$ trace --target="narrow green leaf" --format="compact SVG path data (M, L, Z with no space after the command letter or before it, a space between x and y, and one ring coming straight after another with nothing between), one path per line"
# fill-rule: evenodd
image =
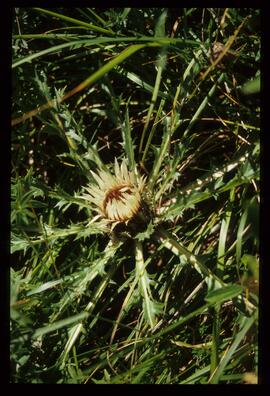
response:
M218 85L224 80L225 76L224 72L223 75L222 73L207 94L206 92L206 94L205 97L201 103L197 110L193 116L188 126L184 132L183 136L186 137L198 119L206 107L209 102L211 98L214 94Z
M161 82L162 73L165 66L167 54L166 56L166 49L162 49L160 52L158 59L157 70L156 78L154 88L152 95L151 101L146 118L146 120L142 134L139 147L139 151L142 152L142 149L146 133L147 130L150 122L151 117L153 113L154 109L157 99L160 86ZM145 157L145 155L144 154L142 161L142 163Z
M32 337L37 338L44 335L56 330L66 327L74 323L75 322L80 321L88 317L90 315L86 312L82 312L82 313L77 314L65 319L57 321L58 322L53 323L41 328L37 329L34 333Z
M160 102L160 104L155 117L152 127L148 136L148 137L143 154L142 161L143 163L147 155L151 142L157 126L159 120L160 120L162 113L163 108L165 103L165 101L163 98Z
M243 233L245 228L248 215L248 209L245 209L244 212L243 212L240 220L238 229L237 234L236 253L236 258L237 266L239 263L241 258L242 252L243 242L242 244L243 238Z
M155 28L155 37L164 37L165 35L165 24L167 16L167 10L166 10L162 12L157 21Z
M156 314L160 307L157 303L153 301L151 294L150 285L150 280L147 274L143 257L142 244L139 240L136 243L136 250L135 254L136 262L136 274L139 283L141 294L143 298L143 310L147 321L152 330L156 323Z
M129 167L132 172L135 168L134 151L133 141L132 140L130 126L130 125L128 105L127 103L126 107L124 124L122 126L122 137L124 145L125 152L128 159Z
M57 18L77 25L86 27L90 29L91 30L97 31L102 33L111 34L116 35L114 34L117 34L112 31L104 28L102 28L96 25L89 23L73 18L67 16L62 14L60 14L50 10L39 8L35 8L34 6L33 10L37 11L43 14L47 14L53 16Z
M213 311L213 315L212 336L212 340L211 355L210 374L212 374L216 368L218 364L219 360L219 345L220 339L219 341L220 322L219 315L220 307L219 305L214 307Z
M133 82L146 91L152 93L154 89L154 87L148 83L141 77L133 72L128 71L123 68L120 66L116 66L115 69L121 76L124 76ZM170 98L170 93L167 93L159 89L158 93L158 97L160 97L164 99L166 99Z
M142 46L145 47L149 46L151 47L166 46L171 44L174 45L184 46L188 44L192 46L198 46L197 42L190 40L189 41L181 39L166 39L168 38L161 39L153 37L119 37L115 38L105 37L100 37L100 38L75 40L70 42L50 47L46 49L16 60L12 65L12 68L15 68L20 65L32 61L32 60L45 55L58 52L63 49L68 47L75 48L79 48L85 45L90 46L95 45L99 46L99 45L107 43L130 42L143 42Z
M244 316L241 330L237 333L236 337L233 342L231 346L224 354L217 368L212 375L209 380L209 383L218 383L218 382L220 378L224 373L224 371L227 365L231 360L236 350L239 345L243 340L247 332L257 319L257 313L258 315L257 309L251 317L245 317Z
M36 288L26 293L28 294L25 295L29 296L35 294L41 293L44 292L44 291L52 288L63 282L63 280L61 279L53 281L51 281L47 282Z
M167 120L167 116L164 121L164 129L162 143L159 151L154 163L151 174L149 178L149 188L152 189L154 185L159 174L160 169L162 165L162 163L168 151L168 147L171 139L171 131L169 127L169 120Z
M225 268L226 245L226 241L230 223L231 218L232 214L232 210L226 208L224 215L224 218L222 219L220 232L218 248L217 269L217 275L222 278ZM234 198L234 189L233 187L230 193L230 201L232 202Z
M106 288L110 282L113 275L117 269L121 262L122 261L118 261L113 263L113 264L97 286L93 294L93 296L87 305L85 310L90 316L96 305L101 297ZM61 355L61 359L62 363L61 367L64 367L67 357L71 349L75 343L83 327L83 323L79 323L79 324L73 327L68 340ZM102 259L104 264L111 258L115 255L117 250L122 245L122 241L113 245L111 241L110 241L107 246L105 250L105 254Z
M205 280L208 286L208 290L214 290L219 288L224 287L225 283L214 274L202 261L191 252L187 249L168 232L161 227L156 231L156 235L161 242L163 242L164 246L178 256L185 255L189 261L192 266L198 271Z
M223 287L217 290L211 291L209 292L205 298L206 301L213 304L220 304L224 302L232 299L236 297L242 293L244 289L242 286L238 285L228 285L230 286Z

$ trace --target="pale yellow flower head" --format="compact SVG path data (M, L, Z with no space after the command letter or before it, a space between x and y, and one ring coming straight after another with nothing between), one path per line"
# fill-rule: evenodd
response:
M128 224L128 222L136 216L140 209L142 201L142 194L145 183L144 177L137 176L134 171L128 171L125 159L122 162L120 167L116 158L115 160L114 167L114 174L109 173L108 171L100 170L96 173L91 171L93 177L96 183L92 184L85 188L88 194L84 194L84 198L94 204L94 208L104 220L106 224L111 224L112 228L116 225L122 223Z

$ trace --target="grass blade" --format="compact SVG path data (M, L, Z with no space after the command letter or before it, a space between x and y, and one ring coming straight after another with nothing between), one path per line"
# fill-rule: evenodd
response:
M130 124L129 117L128 104L126 105L125 118L124 123L122 127L122 136L124 145L124 149L127 157L128 159L129 167L132 172L135 168L134 149L133 143L131 135Z
M88 304L84 310L90 315L94 309L98 300L99 300L110 281L112 276L120 263L116 261L111 267L104 278L101 281L97 287L90 302ZM75 343L80 333L83 328L83 323L79 323L74 327L72 328L70 333L69 338L62 353L60 358L62 362L62 368L68 355L71 349ZM106 261L113 257L119 247L120 247L121 243L117 243L114 247L110 241L106 250L105 256L103 260Z
M220 378L223 374L226 367L232 358L236 350L239 345L243 340L246 334L251 327L257 319L257 312L256 310L253 316L249 317L245 317L242 323L242 328L241 328L232 344L227 350L224 354L218 366L211 376L210 377L208 382L212 384L214 384L218 383Z
M142 153L143 144L144 140L153 112L155 106L159 91L161 80L163 70L165 67L167 55L166 54L166 50L162 49L160 54L159 57L157 69L157 73L153 92L150 105L147 113L146 120L142 134L139 147L139 152ZM145 155L143 155L142 162L144 161Z
M209 101L214 94L218 85L224 80L226 74L222 73L209 91L204 99L193 116L191 120L183 134L184 137L186 137L189 133L192 128L206 107L209 102Z
M112 31L104 28L102 28L96 25L89 23L73 18L66 16L62 14L57 13L53 11L40 8L35 8L34 6L33 10L37 11L43 14L47 14L52 16L77 25L86 27L90 29L98 32L108 34L112 34L114 35L117 34Z
M193 254L190 252L181 244L165 230L160 228L156 232L156 236L163 242L165 247L169 249L175 254L180 256L185 255L194 268L201 274L208 286L208 289L211 290L219 289L226 284L220 279L204 264Z
M135 256L136 260L136 275L139 283L141 294L143 298L143 304L145 316L152 330L156 323L156 318L157 308L156 304L152 299L150 287L150 281L147 274L143 257L142 244L140 241L136 241L136 252Z

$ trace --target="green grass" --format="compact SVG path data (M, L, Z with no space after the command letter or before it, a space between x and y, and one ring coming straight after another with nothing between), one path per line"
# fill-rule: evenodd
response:
M259 176L260 60L260 16L258 9L206 9L112 8L104 9L80 8L66 9L16 8L13 17L13 79L11 229L11 299L10 318L11 340L11 382L16 383L232 384L256 381L258 368L257 333L258 309L259 238L258 223L260 200ZM130 169L138 169L147 181L145 192L152 211L152 217L147 227L132 238L112 239L92 220L95 214L90 204L80 198L84 188L91 180L91 170L111 168L115 158L126 158ZM223 51L210 58L211 47L217 41L223 44Z

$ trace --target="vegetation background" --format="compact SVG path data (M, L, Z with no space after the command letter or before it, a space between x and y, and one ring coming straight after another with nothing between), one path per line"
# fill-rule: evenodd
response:
M13 14L13 41L12 200L11 223L12 230L11 301L11 381L17 383L124 383L175 384L256 383L258 379L257 322L259 258L258 218L260 198L259 180L260 54L260 15L257 9L190 8L186 9L138 8L57 8L53 9L15 8ZM110 169L110 164L125 157L146 176L153 215L148 227L134 238L114 242L96 226L88 224L94 213L79 197L90 178L90 171L104 164Z

